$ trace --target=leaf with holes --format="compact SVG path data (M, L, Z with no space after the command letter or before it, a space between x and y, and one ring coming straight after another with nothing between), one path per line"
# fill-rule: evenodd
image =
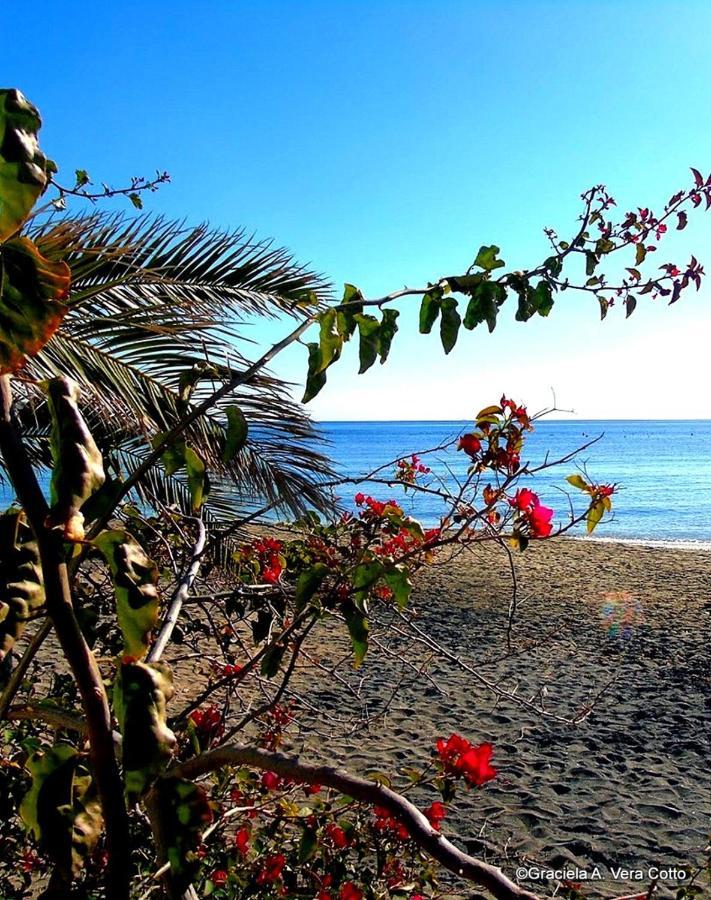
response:
M80 543L84 538L84 515L80 510L85 501L104 484L105 476L102 457L78 407L80 392L78 384L70 378L58 377L47 382L47 398L52 424L50 443L53 465L50 486L51 507L48 518L48 527L61 529L66 540Z
M50 339L61 323L68 310L64 302L68 296L70 283L70 269L63 261L51 261L42 256L34 242L27 238L21 237L0 244L0 374L15 372L25 364L27 357L36 355Z
M96 845L102 829L101 809L91 777L86 767L84 755L68 744L58 744L33 753L27 760L26 767L31 777L31 785L20 806L20 815L42 850L51 858L65 880L77 874Z
M2 661L22 634L29 618L44 602L43 578L37 543L22 511L12 509L0 517L0 661Z
M105 530L94 539L94 543L106 559L112 576L116 598L118 624L123 636L125 654L134 658L143 658L147 653L152 630L156 627L159 615L159 604L157 587L158 571L153 561L148 557L135 539L123 529Z
M122 759L125 775L125 790L129 802L134 803L158 776L171 756L176 742L175 735L167 725L166 706L174 692L169 668L161 663L150 664L124 659L119 664L114 685L114 710L122 736Z
M56 166L46 158L39 148L37 134L42 125L39 111L17 89L0 89L0 241L4 241L18 231L30 213L36 201L46 188L52 173L56 171Z

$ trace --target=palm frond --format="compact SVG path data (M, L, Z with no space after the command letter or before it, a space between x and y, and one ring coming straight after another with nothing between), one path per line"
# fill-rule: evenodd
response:
M127 476L150 451L150 440L176 423L189 408L211 394L216 387L248 368L246 323L255 316L300 315L296 302L306 291L314 304L327 299L329 289L321 277L294 263L287 251L251 239L242 231L225 233L156 218L97 215L77 218L51 219L32 234L46 256L66 258L73 270L71 309L58 333L24 370L29 379L18 383L21 397L20 416L38 462L48 464L48 415L41 390L34 383L60 373L76 378L85 391L84 409L101 450ZM220 524L270 502L280 511L300 514L310 507L326 512L331 502L319 485L332 476L330 463L318 448L319 436L302 407L293 401L284 382L263 370L190 426L184 437L207 461L214 487L208 501L207 514ZM168 478L158 465L138 489L138 497L160 496L184 509L188 506L185 480L179 475ZM238 404L249 424L249 442L228 464L222 460L228 405ZM206 380L198 382L188 402L180 394L181 377L208 363Z

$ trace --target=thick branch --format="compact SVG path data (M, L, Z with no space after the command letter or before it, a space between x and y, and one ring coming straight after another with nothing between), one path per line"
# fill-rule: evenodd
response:
M0 449L15 490L37 539L44 581L47 612L79 689L85 713L90 743L90 756L95 780L104 816L109 854L107 881L107 896L113 900L128 898L129 890L128 818L123 797L123 785L115 753L108 700L100 671L75 617L62 537L61 533L45 527L48 507L12 418L12 394L9 376L0 376Z
M446 868L461 877L484 887L499 900L539 900L536 895L515 884L498 868L469 856L457 848L440 833L434 829L421 811L404 797L385 786L328 766L302 763L297 759L251 747L223 746L173 767L167 774L171 776L193 779L226 766L246 766L273 771L280 775L310 784L321 784L363 803L385 807L406 827L413 841Z

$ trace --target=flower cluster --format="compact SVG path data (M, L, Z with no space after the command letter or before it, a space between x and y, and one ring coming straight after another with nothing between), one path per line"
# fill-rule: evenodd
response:
M436 743L436 748L440 763L445 773L463 778L468 784L480 786L495 778L497 774L497 769L491 766L490 762L493 752L493 747L489 742L474 746L462 736L453 733L448 739L439 738Z
M513 476L520 469L520 455L523 444L524 432L531 431L533 426L525 406L516 403L503 395L498 405L487 407L479 412L476 419L476 431L463 435L459 440L457 449L463 451L471 458L475 471L480 471L487 468Z
M224 733L224 718L221 711L214 704L191 711L189 718L202 747L209 746L220 739Z
M551 521L553 514L553 510L540 504L538 496L528 488L518 489L513 499L508 500L509 504L519 513L519 520L517 527L523 522L530 537L537 538L544 538L550 535L553 527Z
M396 479L407 485L414 484L418 475L426 475L431 473L431 469L420 462L420 457L414 453L409 460L402 459L397 461L396 466Z
M282 541L272 538L261 538L254 540L240 549L237 554L237 561L242 564L251 576L250 580L256 577L269 584L277 584L286 566L286 560L284 556L284 545Z

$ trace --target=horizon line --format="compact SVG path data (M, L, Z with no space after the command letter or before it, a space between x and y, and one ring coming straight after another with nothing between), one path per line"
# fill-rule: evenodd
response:
M606 418L602 417L578 418L552 418L546 417L539 420L546 422L580 423L585 422L648 422L652 423L667 422L711 422L711 417L693 418L635 418L613 417ZM373 423L403 424L422 423L446 423L467 424L475 421L473 417L463 419L315 419L311 420L318 424L344 424Z

